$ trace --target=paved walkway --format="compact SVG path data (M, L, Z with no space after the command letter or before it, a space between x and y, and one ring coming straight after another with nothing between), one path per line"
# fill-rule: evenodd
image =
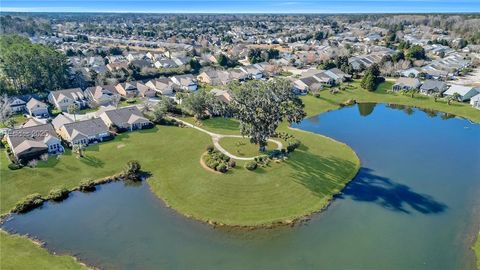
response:
M219 142L222 138L228 138L226 137L237 138L244 138L243 136L239 135L226 135L214 133L197 126L187 122L174 117L169 117L176 120L177 121L181 122L187 126L198 130L207 134L211 136L213 143L214 147L224 154L230 157L231 158L238 160L252 160L255 158L253 157L239 157L232 154L222 147ZM283 148L283 144L279 141L272 139L268 139L268 141L272 142L276 144L277 144L277 149L280 150Z

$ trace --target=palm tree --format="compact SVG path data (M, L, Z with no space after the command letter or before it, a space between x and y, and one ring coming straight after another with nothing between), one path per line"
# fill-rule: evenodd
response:
M458 93L454 93L454 94L450 96L449 95L447 99L448 101L448 105L451 105L451 102L452 100L459 101L461 97L462 96Z
M76 123L76 114L78 111L78 106L74 103L75 104L70 104L67 108L67 112L74 115L74 120Z
M441 94L440 93L436 93L433 95L434 101L435 102L437 102L437 99L441 97Z
M83 157L83 153L85 149L85 145L81 144L73 144L72 147L72 151L77 154L78 159L79 158Z

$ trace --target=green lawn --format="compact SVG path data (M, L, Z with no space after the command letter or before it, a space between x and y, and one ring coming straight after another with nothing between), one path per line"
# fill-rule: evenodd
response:
M386 93L388 89L389 91L394 82L388 81L381 84L375 93L364 90L359 87L359 81L354 81L348 89L337 94L330 94L329 91L321 91L319 99L309 95L302 97L303 100L306 106L306 111L309 116L315 115L320 113L338 108L339 104L349 99L354 99L358 102L366 102L389 103L412 106L440 111L467 118L477 123L480 123L480 111L471 107L469 103L452 102L449 106L446 101L442 100L434 102L434 98L418 94L413 98L399 94Z
M477 237L476 242L473 248L474 251L476 255L477 263L477 269L480 270L480 231L479 234Z
M4 270L15 269L25 269L48 270L88 269L75 261L73 257L67 256L59 256L48 253L48 251L42 248L31 241L28 238L16 235L10 235L0 230L0 248L1 252L0 269Z
M260 153L258 145L252 144L248 138L242 138L224 137L219 142L221 146L232 154L241 157L253 157L266 153ZM277 149L277 144L269 141L267 145L267 151Z
M12 117L13 121L14 119L15 125L19 125L25 123L27 119L23 114L16 114L12 115ZM5 126L1 121L0 124L0 128L5 128Z
M37 168L24 168L20 170L12 171L7 168L8 161L4 153L0 153L0 212L6 214L19 200L32 193L48 194L51 189L62 186L73 188L82 180L103 177L118 173L127 161L133 159L139 160L144 170L151 172L152 176L148 180L153 192L173 208L186 215L203 220L209 220L232 225L254 225L294 219L325 207L334 194L339 192L358 170L360 163L354 152L346 145L312 133L288 129L285 123L278 130L290 132L304 144L292 154L288 160L282 163L272 163L267 167L251 172L239 166L226 174L213 174L203 169L199 163L199 158L211 141L208 135L190 128L184 128L160 126L150 130L122 134L112 141L89 147L86 152L86 158L78 159L68 152L59 159L51 159L47 162L40 162ZM309 116L337 108L341 102L351 99L359 101L382 102L410 105L439 110L466 117L476 122L480 122L480 112L472 108L467 104L454 104L449 106L444 102L435 102L429 97L412 98L405 96L387 94L385 90L392 85L388 82L381 85L381 89L374 93L352 88L334 95L322 90L319 98L308 96L302 97ZM29 268L27 263L32 262L41 270L43 262L47 264L49 269L55 269L58 261L66 258L50 255L27 240L2 233L0 258L2 269ZM230 119L215 118L203 121L202 127L215 132L225 134L238 134L238 122ZM16 261L23 256L28 256L28 260ZM192 118L184 118L191 122ZM61 269L69 267L61 265Z

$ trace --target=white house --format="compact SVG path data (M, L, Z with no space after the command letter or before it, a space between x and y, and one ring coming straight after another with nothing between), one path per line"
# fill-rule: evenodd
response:
M71 88L73 89L68 89L55 91L51 91L48 97L49 102L55 106L62 111L67 111L68 107L73 104L77 105L78 108L83 108L87 106L88 100L81 88Z
M31 98L27 103L26 105L28 113L32 116L35 117L42 117L46 118L49 117L48 105L34 98Z
M444 92L444 96L451 96L455 93L458 93L460 96L459 101L466 101L478 94L480 91L480 89L471 86L455 85L451 85L449 89L448 90Z
M184 90L192 91L196 91L197 89L197 81L195 77L193 75L189 74L184 74L186 75L178 75L171 77L172 82L174 83L180 88Z
M11 97L9 98L8 99L8 104L12 113L19 113L25 111L26 107L26 102L23 100L19 98L15 97Z
M474 96L470 99L470 103L472 106L473 107L477 109L480 109L480 93Z

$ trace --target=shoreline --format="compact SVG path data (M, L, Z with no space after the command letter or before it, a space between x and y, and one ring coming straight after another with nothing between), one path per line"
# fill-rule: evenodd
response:
M311 216L322 213L322 212L327 210L337 195L341 194L345 188L357 175L361 167L361 161L356 152L347 144L336 140L327 136L304 130L288 126L285 128L301 132L305 132L326 138L338 143L345 145L354 153L358 161L356 170L351 176L350 180L342 187L340 191L327 198L326 202L317 210L311 212L288 220L284 220L274 221L270 223L251 225L241 225L223 224L223 223L211 220L198 218L191 215L185 214L170 206L169 203L151 189L150 183L146 180L150 190L155 196L157 198L164 203L164 206L175 211L175 213L192 220L198 222L211 226L214 228L220 227L237 229L249 231L260 229L272 229L278 227L294 226L309 221ZM89 269L100 269L96 267L89 265L80 259L68 253L62 254L63 253L57 254L48 248L47 243L39 240L29 235L22 235L4 230L0 228L0 230L11 236L19 236L28 239L41 248L47 250L49 254L56 256L62 255L72 257L79 264ZM105 177L95 181L95 185L100 185L121 180L121 174L116 174L114 175ZM411 107L413 108L430 109L430 108L413 105L406 105L401 103L389 102L373 102L379 104L393 104ZM308 118L328 112L340 109L344 106L337 105L338 107L307 116ZM9 212L0 216L0 224L3 224L8 216L12 214L11 209ZM477 245L480 245L480 236L478 233L473 244L472 249ZM455 116L470 121L471 123L478 124L477 122L464 116L454 115ZM79 186L69 190L69 195L71 192L78 191ZM441 110L431 109L441 113L452 114ZM477 264L480 259L479 254L476 254ZM204 154L200 158L200 163L203 167L202 162L202 158ZM43 202L50 200L42 197ZM356 102L359 103L367 103L367 101Z

